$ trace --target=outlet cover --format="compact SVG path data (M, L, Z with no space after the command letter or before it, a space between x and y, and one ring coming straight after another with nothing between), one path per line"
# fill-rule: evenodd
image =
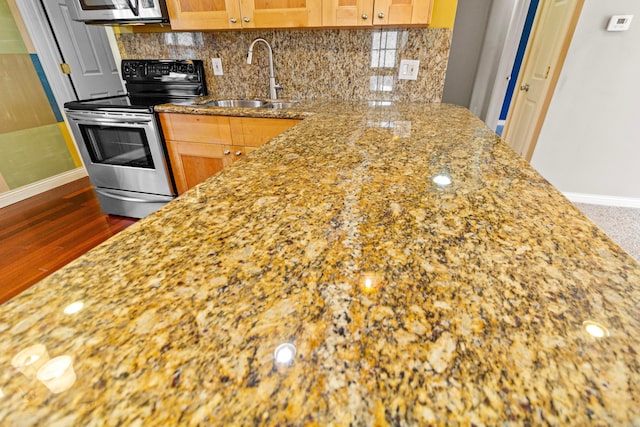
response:
M401 60L400 65L398 79L403 80L417 80L418 73L420 61L418 60Z
M222 76L223 75L223 71L221 58L211 58L214 75L218 76Z

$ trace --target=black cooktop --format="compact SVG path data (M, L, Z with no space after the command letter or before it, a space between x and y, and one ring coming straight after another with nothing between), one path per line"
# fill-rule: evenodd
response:
M149 113L153 113L153 106L170 102L179 102L191 100L207 94L206 82L204 72L203 62L199 60L123 60L121 66L123 80L125 81L128 95L124 95L86 100L72 101L64 104L65 108L72 110L109 111L119 111Z

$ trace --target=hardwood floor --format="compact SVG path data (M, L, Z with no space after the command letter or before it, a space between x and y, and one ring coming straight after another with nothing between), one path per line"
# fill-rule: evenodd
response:
M87 177L1 209L0 210L0 304L6 301L135 222L135 219L106 215L101 211L97 198Z

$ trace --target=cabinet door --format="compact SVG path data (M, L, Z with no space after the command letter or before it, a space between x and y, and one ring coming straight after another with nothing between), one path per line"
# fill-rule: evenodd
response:
M242 24L243 28L275 28L298 27L310 27L322 25L322 1L318 0L240 0L242 15Z
M228 117L169 113L161 113L159 116L163 132L167 145L171 167L178 192L180 194L231 164L234 158L231 149L231 131Z
M373 25L392 25L415 24L429 24L432 10L432 4L433 0L375 0L373 18Z
M373 8L374 0L323 0L323 26L371 26L373 23Z
M300 120L290 119L266 118L231 117L230 122L233 145L247 147L258 147L262 145L300 122Z
M185 193L184 192L222 170L233 161L230 146L218 144L177 141L167 140L167 146L176 186L179 194Z
M240 12L239 0L166 0L171 26L175 30L196 30L217 29L238 28L242 27Z

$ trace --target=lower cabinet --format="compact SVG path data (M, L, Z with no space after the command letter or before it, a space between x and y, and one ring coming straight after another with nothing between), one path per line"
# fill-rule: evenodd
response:
M169 113L160 113L159 115L178 192L180 194L216 173L256 148L298 123L301 120L287 119L235 117Z

